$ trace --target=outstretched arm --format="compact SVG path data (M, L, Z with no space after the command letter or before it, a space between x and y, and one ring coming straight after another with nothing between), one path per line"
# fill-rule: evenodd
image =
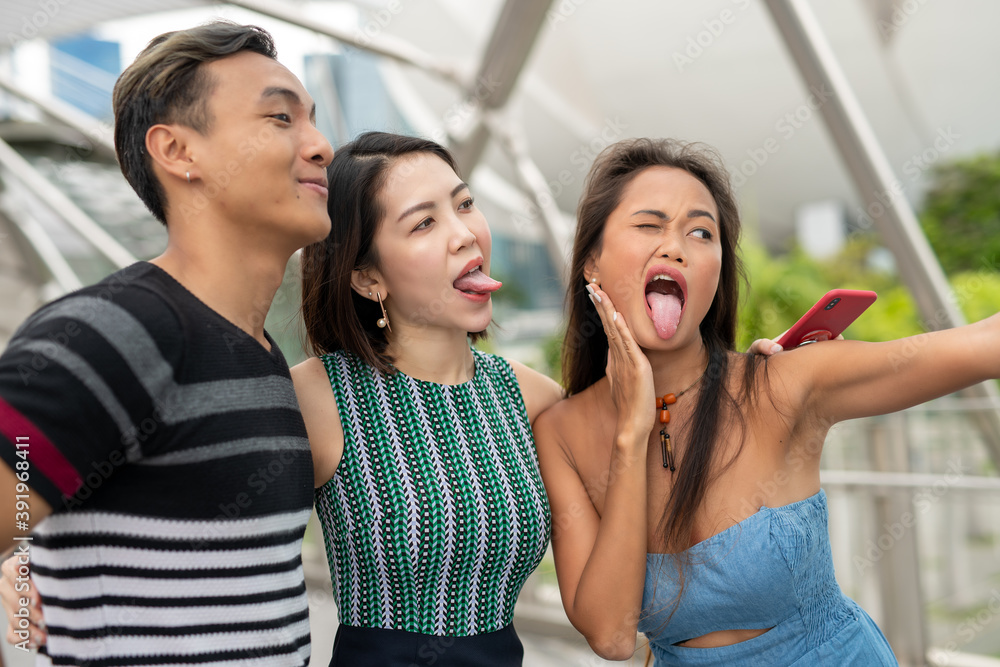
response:
M625 659L633 655L645 577L647 516L646 454L648 438L655 417L652 373L647 359L633 339L621 315L616 317L608 296L599 290L602 301L596 304L609 340L608 377L618 416L607 474L599 480L583 480L564 439L569 431L579 431L591 415L579 415L565 402L540 417L535 429L541 467L553 514L553 547L562 600L569 619L598 654L607 659ZM603 512L599 515L587 492L587 481L605 486Z
M773 362L788 370L789 375L805 394L804 406L813 414L834 421L877 415L904 409L989 379L1000 377L1000 313L985 320L967 326L928 333L884 343L868 343L853 341L838 341L809 346L775 357Z

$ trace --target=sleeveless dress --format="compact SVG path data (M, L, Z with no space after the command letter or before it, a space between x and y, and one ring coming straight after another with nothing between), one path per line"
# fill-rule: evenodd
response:
M367 666L466 665L505 667L521 665L524 650L512 627L514 604L526 578L536 568L547 548L551 519L529 422L514 371L504 359L474 350L474 379L459 385L444 385L377 371L355 355L343 350L321 357L333 387L344 435L344 454L333 478L316 491L316 507L323 531L340 622L331 665Z
M684 590L678 606L679 577L673 556L648 553L642 615L638 628L648 637L657 665L805 667L835 665L881 666L898 664L887 641L870 617L852 600L843 594L835 579L828 531L826 494L823 490L808 498L782 507L764 507L743 521L685 551ZM675 644L722 629L772 629L748 641L716 648L692 648Z

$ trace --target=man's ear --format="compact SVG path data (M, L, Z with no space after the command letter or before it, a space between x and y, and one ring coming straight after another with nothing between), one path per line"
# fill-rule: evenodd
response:
M176 124L156 124L147 130L145 141L145 147L154 165L164 172L182 181L192 182L202 177L199 163L193 154L192 135L197 132L191 128Z
M385 286L378 271L372 269L352 270L351 281L351 285L352 289L364 298L376 300L375 296L376 292L380 293L383 300L388 296Z

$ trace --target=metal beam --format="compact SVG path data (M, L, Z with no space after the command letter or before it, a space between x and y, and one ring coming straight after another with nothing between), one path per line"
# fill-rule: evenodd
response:
M73 228L101 254L109 260L118 268L123 268L135 263L137 259L84 212L55 185L41 174L6 142L0 139L0 165L6 168L13 177L45 203L61 218Z
M404 41L382 33L372 36L365 35L359 31L352 33L324 22L308 18L299 7L279 0L226 0L227 4L242 7L263 15L325 35L337 41L420 69L436 75L465 89L467 81L458 67L431 55Z
M538 222L540 222L546 243L546 248L551 262L563 285L567 285L568 277L567 259L572 241L572 230L568 227L542 172L532 159L528 150L527 142L517 126L493 112L484 119L485 125L497 140L502 150L506 153L514 168L518 182L536 208Z
M489 129L482 119L492 111L502 109L507 103L540 32L552 0L506 0L495 23L493 32L483 55L478 73L466 92L466 102L479 111L470 117L470 124L450 146L463 174L468 177L480 160L489 138Z
M902 193L902 188L814 15L805 0L763 0L767 7L807 87L815 91L822 91L826 100L819 109L867 211L883 211L880 215L870 215L884 241L894 255L902 278L914 297L926 327L935 330L965 325L964 317L957 308L946 277L922 230L912 209ZM975 418L995 467L1000 471L1000 412L993 410L977 413ZM1000 393L991 381L963 390L962 395L996 401Z
M91 144L95 152L106 158L117 160L113 142L113 128L109 125L103 123L59 100L51 98L44 98L33 95L25 91L6 76L0 75L0 87L15 96L36 106L52 120L74 129L86 137Z

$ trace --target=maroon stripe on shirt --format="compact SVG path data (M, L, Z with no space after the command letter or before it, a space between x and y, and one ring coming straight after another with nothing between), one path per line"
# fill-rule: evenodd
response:
M29 462L56 486L65 497L72 497L82 485L82 480L75 469L63 455L39 429L26 417L0 397L0 432L13 444L20 442L26 437L29 444L25 449Z

